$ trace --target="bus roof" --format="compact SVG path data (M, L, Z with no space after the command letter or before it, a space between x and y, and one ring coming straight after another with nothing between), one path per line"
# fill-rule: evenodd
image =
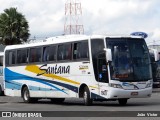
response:
M100 39L107 38L142 38L138 36L133 36L127 35L129 36L123 35L114 36L108 35L90 35L92 36L86 35L62 35L64 36L60 36L52 37L48 38L39 42L31 43L22 44L18 45L12 45L6 46L5 50L11 49L24 48L38 46L53 44L68 42L78 41L80 40L95 39L93 38L97 39L96 38Z

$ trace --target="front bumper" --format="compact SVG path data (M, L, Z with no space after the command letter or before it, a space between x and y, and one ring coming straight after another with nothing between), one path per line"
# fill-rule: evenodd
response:
M112 89L108 91L108 98L110 99L125 98L143 98L150 97L152 93L152 87L149 87L149 88L134 90L127 90L115 88L112 88ZM133 93L138 93L136 94L131 94Z

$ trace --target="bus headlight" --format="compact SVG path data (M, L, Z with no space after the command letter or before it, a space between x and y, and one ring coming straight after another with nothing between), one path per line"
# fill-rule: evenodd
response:
M123 87L119 84L110 83L109 86L115 88L119 88L123 89Z
M148 82L150 83L147 83L146 88L152 87L152 82Z

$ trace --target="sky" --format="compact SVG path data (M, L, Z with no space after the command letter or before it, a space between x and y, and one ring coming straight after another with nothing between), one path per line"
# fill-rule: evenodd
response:
M144 32L148 34L148 38L146 38L147 44L160 44L160 10L159 8L160 4L160 0L76 0L81 2L82 11L82 15L80 21L84 27L84 34L90 35L93 34L97 34L120 35L128 35L134 32ZM38 39L60 35L64 34L65 11L65 2L68 0L0 0L0 13L3 13L5 8L16 7L19 13L20 11L26 18L29 23L31 38L35 37Z

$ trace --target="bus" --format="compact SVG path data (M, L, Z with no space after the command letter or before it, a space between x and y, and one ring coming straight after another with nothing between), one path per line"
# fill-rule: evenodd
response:
M5 95L10 96L17 96L22 97L24 102L28 103L32 102L36 102L40 99L45 98L50 100L55 103L61 103L67 98L82 98L85 105L91 105L93 101L102 101L117 100L120 105L126 105L129 98L143 98L150 97L152 93L152 76L149 52L148 48L144 39L140 37L130 36L116 36L94 35L66 35L62 36L53 37L49 38L40 43L27 44L21 45L15 45L7 46L4 51L4 69L5 91Z
M149 46L149 51L151 59L152 70L153 80L153 88L160 88L160 52L156 49L150 48Z
M4 95L4 86L3 73L3 54L4 56L3 52L0 52L0 96L3 95Z

